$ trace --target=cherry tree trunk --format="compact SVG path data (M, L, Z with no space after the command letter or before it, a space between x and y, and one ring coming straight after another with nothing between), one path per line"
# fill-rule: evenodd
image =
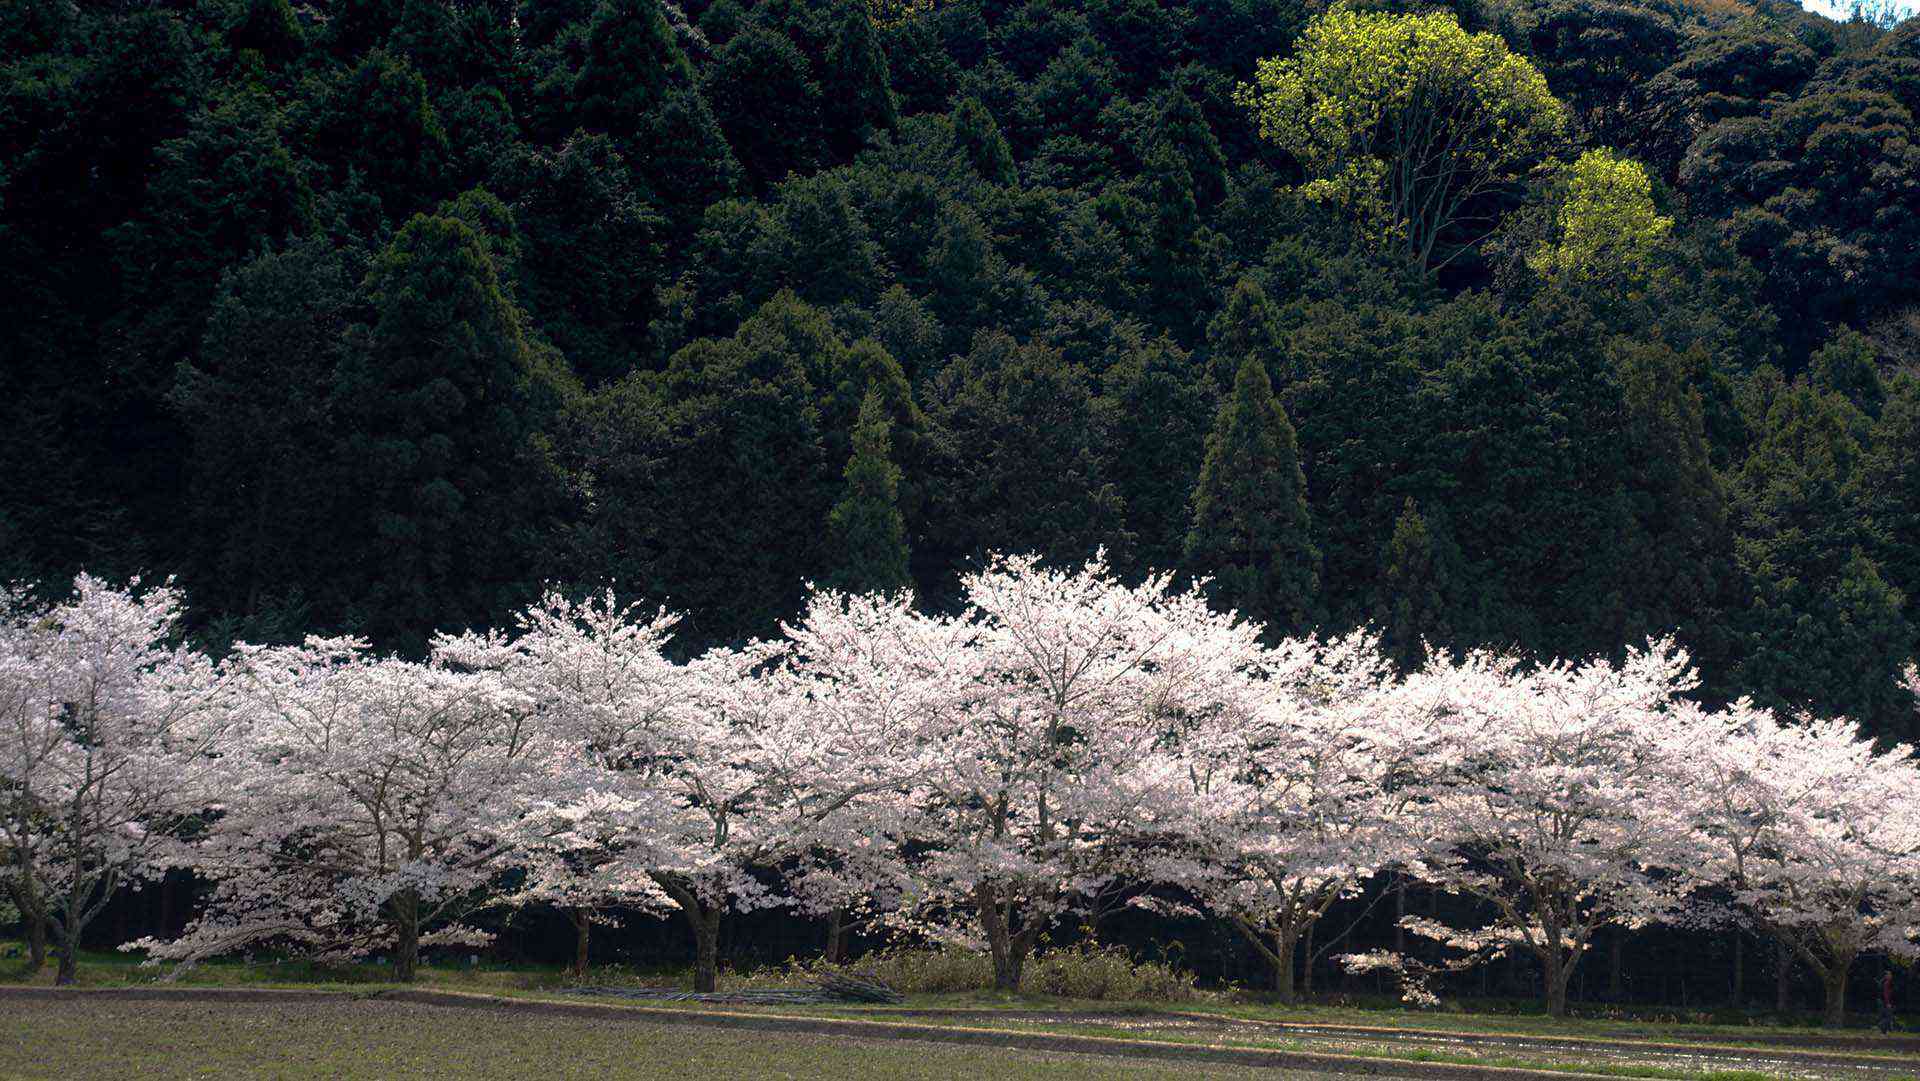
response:
M62 986L74 984L77 979L77 959L78 947L76 942L68 936L63 936L57 952L58 956L55 984Z
M835 907L828 915L828 930L825 951L825 960L828 964L837 965L843 963L845 959L846 922L844 909Z
M709 993L717 990L718 949L718 934L720 926L720 913L718 909L707 910L701 909L686 909L695 938L696 954L694 981L695 992Z
M1300 994L1310 997L1313 993L1314 983L1314 967L1315 957L1314 942L1318 921L1316 920L1307 925L1304 938L1303 951L1304 960L1302 967Z
M84 906L70 903L59 921L48 919L56 939L57 966L55 981L56 985L71 985L77 981L78 955L84 929L88 921Z
M1007 914L1000 907L997 891L992 885L983 883L976 887L975 902L985 932L994 969L996 990L1017 993L1021 982L1024 963L1033 939L1024 931L1017 933L1012 930Z
M1731 1004L1737 1008L1744 1002L1745 961L1744 952L1744 936L1736 931L1734 935L1733 948L1733 973L1731 989Z
M1609 969L1607 994L1609 1001L1617 1003L1624 999L1624 948L1627 932L1624 928L1619 928L1610 937Z
M1403 924L1407 911L1406 897L1407 885L1405 872L1396 872L1393 889L1395 896L1394 952L1404 957L1406 953L1406 929Z
M420 942L419 898L416 890L410 887L395 895L391 903L396 933L395 952L395 980L411 984L416 978L419 965Z
M23 914L25 926L27 953L27 975L37 975L44 968L48 957L49 931L46 919L38 915Z
M27 952L27 976L35 975L43 969L47 961L50 930L46 915L30 885L10 881L6 888L6 893L20 913Z
M1297 1000L1295 981L1295 958L1298 935L1290 929L1274 933L1273 954L1269 958L1273 972L1274 991L1282 1003L1291 1004Z
M1775 985L1775 1013L1783 1015L1787 1012L1789 1004L1790 977L1793 958L1788 946L1783 939L1776 942Z
M575 948L572 971L575 978L582 978L588 973L591 926L590 910L580 907L573 907L568 910L568 916L575 929Z
M1850 966L1839 962L1834 962L1825 974L1824 1025L1829 1028L1844 1028L1846 1016L1846 992Z
M1545 1006L1549 1016L1557 1018L1565 1016L1567 1005L1567 990L1569 978L1573 969L1556 944L1541 953L1544 971Z

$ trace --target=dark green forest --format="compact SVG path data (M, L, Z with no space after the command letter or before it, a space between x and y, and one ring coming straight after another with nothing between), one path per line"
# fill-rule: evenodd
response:
M774 632L810 580L857 588L913 586L929 605L951 604L956 573L993 549L1210 575L1218 598L1284 631L1375 624L1398 656L1481 645L1585 657L1672 630L1693 651L1711 695L1853 717L1888 738L1920 736L1896 674L1920 640L1920 19L1832 21L1777 0L1462 0L1447 9L1360 5L1362 11L1445 12L1538 70L1561 112L1419 244L1326 197L1323 163L1267 121L1250 90L1263 60L1294 56L1318 0L396 0L7 0L0 26L0 577L55 582L76 572L179 579L209 641L343 631L411 651L433 630L493 624L542 588L604 585L685 611L687 647ZM1637 217L1578 218L1590 176L1640 182Z

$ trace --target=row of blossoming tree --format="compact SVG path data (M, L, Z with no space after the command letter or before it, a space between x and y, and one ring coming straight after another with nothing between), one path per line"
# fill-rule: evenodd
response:
M440 636L424 662L376 655L350 637L235 647L218 661L178 643L179 597L169 588L118 590L87 576L57 605L8 594L0 627L0 846L6 886L41 954L50 936L68 981L83 932L117 889L170 868L189 868L213 888L181 937L128 944L178 964L258 948L339 959L389 952L401 979L413 977L422 947L485 941L465 920L485 905L553 904L575 921L583 968L591 927L624 911L683 918L696 946L698 988L714 987L718 926L727 915L776 906L988 951L1000 986L1013 988L1043 933L1118 887L1230 921L1272 965L1277 989L1290 997L1298 942L1333 904L1388 869L1477 901L1485 922L1465 928L1409 917L1407 930L1436 941L1418 960L1379 952L1347 956L1351 969L1392 968L1416 998L1434 973L1524 950L1540 962L1548 1010L1562 1012L1570 978L1601 928L1737 919L1779 937L1825 982L1829 1020L1842 1018L1847 972L1863 954L1920 955L1920 772L1909 748L1876 748L1846 722L1777 718L1743 701L1713 710L1694 703L1687 655L1665 640L1605 661L1535 663L1489 653L1434 657L1418 672L1396 677L1368 634L1277 642L1163 576L1127 586L1096 561L1071 572L1005 557L964 579L964 612L921 613L909 597L818 592L781 638L672 659L674 615L598 598L545 597L506 632Z

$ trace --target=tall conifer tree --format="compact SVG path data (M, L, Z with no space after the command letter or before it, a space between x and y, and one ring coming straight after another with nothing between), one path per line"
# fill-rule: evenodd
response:
M1232 394L1219 411L1193 498L1193 525L1186 542L1185 561L1192 572L1212 576L1216 599L1280 632L1303 629L1312 619L1319 582L1320 555L1311 538L1311 523L1294 429L1275 395L1263 364L1251 356L1241 363Z
M527 525L544 514L545 475L536 432L556 402L555 374L524 334L521 314L504 290L488 239L456 217L418 215L376 259L366 282L375 319L340 365L333 392L333 413L345 422L341 450L345 465L363 482L364 525L350 532L365 544L357 556L364 580L349 585L349 602L364 606L356 620L374 637L399 645L415 645L425 629L479 625L516 601L538 572L523 560Z
M1386 549L1377 612L1383 628L1386 649L1403 671L1411 671L1426 661L1427 645L1444 636L1444 603L1440 590L1440 568L1430 527L1413 498L1407 497Z
M895 590L908 585L908 555L904 522L898 503L901 470L891 460L890 421L886 405L877 389L869 389L864 397L852 435L853 451L844 471L844 489L829 518L835 568L828 583L837 588L858 592Z

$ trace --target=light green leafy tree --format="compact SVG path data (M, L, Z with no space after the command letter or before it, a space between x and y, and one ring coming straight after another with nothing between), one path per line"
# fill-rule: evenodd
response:
M1356 11L1342 4L1309 22L1292 56L1260 61L1252 84L1241 87L1239 101L1253 112L1260 135L1295 157L1308 176L1302 193L1358 212L1374 240L1400 247L1413 263L1435 271L1491 234L1496 214L1493 197L1511 188L1550 152L1566 131L1567 115L1537 68L1492 34L1468 34L1450 13L1406 14Z
M1673 219L1659 214L1653 202L1651 181L1642 164L1605 148L1588 150L1562 169L1554 185L1547 235L1527 259L1529 266L1545 277L1556 278L1630 274L1645 266L1650 249L1672 230Z

